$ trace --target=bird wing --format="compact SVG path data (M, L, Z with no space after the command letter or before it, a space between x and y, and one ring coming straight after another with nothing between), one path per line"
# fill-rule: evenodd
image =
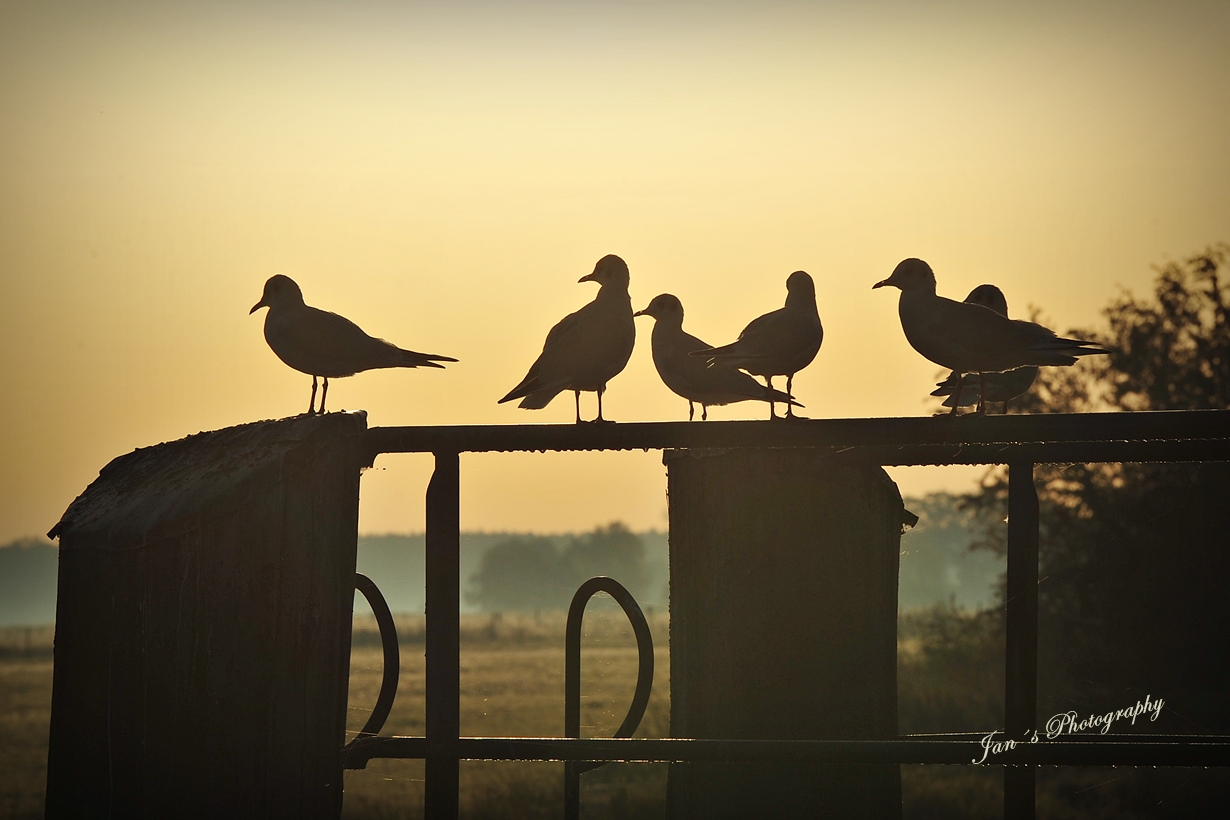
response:
M369 335L351 321L337 314L308 306L299 308L271 310L266 318L265 333L269 345L286 364L302 372L322 377L342 377L373 368L397 366L401 354L396 346Z
M528 370L525 377L497 403L503 403L518 398L522 398L542 388L542 374L544 360L552 361L548 351L552 351L557 345L564 344L578 333L579 315L586 309L583 308L566 316L554 325L548 333L542 351ZM557 390L552 393L552 397L561 391Z
M1085 341L1061 338L1043 326L1022 320L1012 320L980 305L958 302L931 294L912 295L903 293L900 309L903 329L912 346L927 358L941 365L962 372L1003 372L1026 366L1073 364L1080 355L1106 352Z
M930 314L927 326L928 332L969 349L991 347L995 349L1024 349L1031 343L1031 334L1012 320L980 305L956 301L942 297L936 297L935 310Z
M526 396L530 393L542 390L551 392L552 397L563 389L563 383L568 380L561 377L561 373L574 369L579 363L578 348L584 345L587 309L591 307L592 303L560 320L548 333L542 351L521 384L503 400Z
M553 396L566 389L581 390L596 390L623 368L631 354L635 331L630 304L623 304L617 299L595 300L559 321L548 334L541 353L521 383L506 395L501 402L543 391Z
M749 323L736 342L710 351L710 358L715 361L725 360L728 364L763 375L767 372L778 374L796 372L811 362L822 343L823 331L817 315L802 311L783 308L761 316Z
M621 371L630 357L635 342L635 330L630 300L600 297L566 319L567 326L554 328L541 357L540 378L545 388L560 384L564 389L596 390Z
M1031 330L983 306L955 301L932 294L903 293L900 308L903 329L912 346L927 358L943 366L962 372L984 372L1010 369L1031 363L1027 349L1037 339Z

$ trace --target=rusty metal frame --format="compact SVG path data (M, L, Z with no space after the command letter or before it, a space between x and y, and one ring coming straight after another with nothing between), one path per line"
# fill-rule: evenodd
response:
M625 587L613 578L598 576L588 580L578 588L569 607L566 624L565 653L565 735L569 738L580 738L581 702L581 646L583 615L589 600L599 592L606 592L620 605L633 628L638 650L638 673L633 698L625 717L613 738L630 738L638 727L649 701L654 674L654 647L648 622L638 604ZM564 820L577 820L579 816L580 774L604 766L607 761L594 762L569 760L565 764L564 789Z
M1038 500L1032 472L1036 463L1230 461L1230 410L1129 413L812 420L373 428L365 434L369 457L384 453L433 453L437 464L427 492L427 721L425 738L366 736L350 744L343 755L347 768L362 768L373 758L426 758L426 814L429 819L458 817L458 762L463 759L585 761L767 761L807 760L853 763L917 763L968 764L979 735L940 735L885 741L797 741L672 739L465 738L459 737L459 452L482 452L774 447L809 447L836 461L888 465L1008 464L1009 508L1005 709L1005 730L1015 737L1036 725L1037 647ZM1021 745L996 757L1005 768L1005 818L1033 818L1035 767L1039 765L1230 766L1230 736L1098 736L1097 740L1078 739Z

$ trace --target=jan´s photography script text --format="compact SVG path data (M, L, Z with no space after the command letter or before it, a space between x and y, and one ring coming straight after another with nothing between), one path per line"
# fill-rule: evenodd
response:
M1117 719L1129 719L1134 726L1137 717L1148 714L1151 721L1155 721L1160 714L1164 705L1164 698L1152 702L1150 694L1146 696L1143 702L1139 701L1133 706L1078 720L1077 712L1073 711L1055 714L1046 723L1045 735L1047 740L1053 740L1061 735L1082 732L1097 728L1101 734L1106 734ZM1006 738L999 740L994 739L999 731L993 731L982 738L979 743L983 750L982 757L971 761L977 765L986 762L990 756L1001 753L1020 745L1039 742L1038 730L1030 730L1026 739L1019 741Z

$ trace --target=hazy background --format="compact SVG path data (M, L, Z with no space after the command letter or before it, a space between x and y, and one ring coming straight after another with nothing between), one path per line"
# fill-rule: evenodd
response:
M535 3L38 3L0 3L0 345L6 364L0 418L0 543L47 530L108 459L137 447L242 422L302 412L311 379L283 366L263 343L260 316L247 315L268 275L285 272L301 284L308 303L339 312L404 347L461 358L446 371L378 371L332 384L330 407L368 410L371 425L572 421L568 396L534 414L494 402L522 377L552 323L592 298L595 286L575 283L606 252L628 260L635 308L666 291L682 298L688 330L716 344L732 340L750 318L781 305L786 274L801 267L814 275L827 339L815 363L794 382L812 417L922 415L937 369L908 348L897 323L894 293L869 289L906 255L933 263L941 293L961 299L977 283L998 282L1016 314L1036 303L1059 329L1092 324L1118 287L1145 289L1155 263L1188 255L1230 234L1230 53L1230 6L1223 2L1127 3ZM618 518L637 530L665 528L664 470L657 452L628 454L463 456L462 528L469 530L581 531ZM420 531L429 457L382 457L363 479L362 531ZM685 405L659 382L648 354L649 319L638 319L639 344L626 371L609 385L606 414L621 421L686 418ZM892 470L907 494L966 484L976 470ZM715 418L760 417L760 405L715 409Z

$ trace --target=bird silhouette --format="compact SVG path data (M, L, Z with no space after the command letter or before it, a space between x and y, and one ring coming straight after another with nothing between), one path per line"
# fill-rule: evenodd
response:
M937 383L937 388L930 395L947 397L943 403L945 407L978 405L978 412L986 412L987 403L1002 404L1005 413L1008 401L1025 393L1032 385L1038 373L1037 366L1026 366L1002 373L981 374L977 384L966 383L958 396L956 392L958 374L954 371L943 382ZM1007 317L1007 300L999 288L990 284L984 284L973 289L963 302L981 305Z
M644 310L636 312L634 316L647 315L656 319L651 337L652 357L659 375L670 390L689 401L689 421L694 419L694 403L702 404L702 420L707 420L707 408L748 400L785 403L789 405L802 406L780 391L769 389L750 376L720 361L711 366L702 358L691 356L692 352L712 349L710 345L684 331L682 327L684 309L679 299L672 294L662 294L655 297Z
M337 314L305 305L300 287L289 277L279 274L267 279L260 301L250 309L250 314L263 307L268 308L264 324L264 336L270 348L287 366L313 377L308 414L324 413L329 379L350 376L366 370L385 368L444 367L437 362L457 362L455 358L406 350L368 334L351 321ZM314 409L319 377L324 379L319 411Z
M786 394L793 396L792 383L794 375L812 362L822 344L823 331L816 304L814 281L805 271L794 271L788 278L786 284L788 292L784 307L761 316L749 323L734 343L689 354L704 357L713 365L724 364L765 378L768 390L773 391L772 378L781 374L787 377ZM770 419L776 419L774 399L770 398ZM787 403L787 417L794 417L792 404Z
M1091 342L1060 337L1047 328L1032 322L1010 319L982 305L956 301L936 295L936 278L929 265L920 259L910 258L899 263L889 278L876 283L873 288L892 286L900 288L899 315L905 336L913 348L926 358L957 373L956 394L961 395L965 376L971 373L1001 373L1027 366L1070 366L1081 356L1108 353ZM956 415L958 405L954 403L950 414Z
M580 392L597 392L598 413L594 421L603 422L602 399L608 382L624 369L631 355L635 340L635 326L629 293L629 272L626 263L617 255L607 255L600 259L591 273L581 278L579 282L596 281L601 287L593 301L558 322L547 335L542 351L521 382L497 403L502 403L520 398L519 408L541 409L563 390L572 390L575 395L577 424L581 422Z

